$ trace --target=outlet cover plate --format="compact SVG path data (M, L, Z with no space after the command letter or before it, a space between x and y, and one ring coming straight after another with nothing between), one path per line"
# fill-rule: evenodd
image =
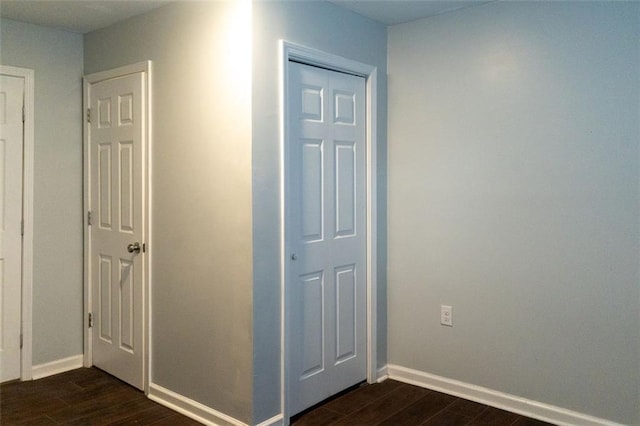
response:
M453 325L452 310L452 306L446 305L441 305L441 320L440 318L441 325L446 326L452 327Z

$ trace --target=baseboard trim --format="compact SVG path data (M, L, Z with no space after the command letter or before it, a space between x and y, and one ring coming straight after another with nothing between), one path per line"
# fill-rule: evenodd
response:
M622 426L621 424L559 407L527 399L513 395L428 373L396 365L388 364L387 369L389 378L406 383L415 385L463 398L554 424L570 426L578 424L584 426Z
M258 424L256 425L259 426L280 426L284 425L284 416L281 414L279 414Z
M389 367L385 365L377 370L377 383L381 383L389 378L388 368Z
M83 354L73 356L49 362L32 366L32 379L35 380L83 367Z
M182 414L206 425L215 426L247 426L247 424L225 414L215 410L198 402L153 383L150 383L148 397L152 400Z

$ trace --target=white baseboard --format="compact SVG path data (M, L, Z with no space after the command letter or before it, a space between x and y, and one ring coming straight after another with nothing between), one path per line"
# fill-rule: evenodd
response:
M279 414L258 424L256 425L259 426L283 426L284 424L284 418L282 414Z
M32 369L32 379L35 380L49 376L65 372L71 370L83 367L83 355L81 354L66 358L33 366Z
M377 383L380 383L384 381L389 378L388 369L389 368L385 365L377 370Z
M389 364L387 368L389 378L463 398L512 412L558 425L605 426L622 426L621 424L559 407L535 401L467 383L395 365Z
M217 411L198 402L153 383L150 383L148 397L154 401L195 420L206 425L215 426L247 426L247 424L223 413Z

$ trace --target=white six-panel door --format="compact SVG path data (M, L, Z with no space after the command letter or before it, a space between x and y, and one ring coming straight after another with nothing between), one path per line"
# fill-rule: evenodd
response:
M143 308L143 237L143 185L142 172L143 162L144 78L143 73L136 73L91 84L89 96L91 115L89 130L90 167L91 243L90 249L91 263L92 348L93 364L140 389L144 386ZM129 252L129 245L139 243L140 251Z
M0 382L20 378L21 364L20 360L21 352L20 344L21 322L21 292L22 240L21 232L22 212L23 148L23 114L24 78L1 75L0 82L0 306L1 310L0 319Z
M289 414L295 414L345 389L366 379L366 231L365 154L365 82L363 78L291 62L289 66L287 109L288 140L286 174L286 217L285 222L287 326L288 336L288 394Z

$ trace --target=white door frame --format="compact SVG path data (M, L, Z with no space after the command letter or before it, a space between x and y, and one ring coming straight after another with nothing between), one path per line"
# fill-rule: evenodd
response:
M367 307L367 382L372 383L377 381L377 278L376 270L377 248L377 204L376 171L377 159L377 67L365 64L342 57L280 40L280 133L281 137L280 150L280 198L281 262L280 266L281 280L281 406L285 424L289 423L288 390L288 357L289 349L286 304L286 282L285 222L286 218L285 199L285 172L290 159L288 157L289 139L287 121L288 115L287 88L290 60L364 77L366 81L366 200L367 211L366 220L367 237L366 246L367 278Z
M34 70L9 66L0 65L0 74L24 79L24 95L23 156L23 198L22 215L23 225L22 248L22 277L21 330L22 337L21 360L21 380L32 380L32 318L33 286L33 210L34 176Z
M90 106L90 86L101 81L136 73L145 73L143 101L146 105L146 114L144 114L142 127L143 131L142 144L143 214L143 236L142 241L146 243L146 255L142 256L143 270L143 375L144 392L148 395L150 379L150 350L151 312L150 295L152 242L151 237L151 216L150 212L151 192L151 104L151 77L152 67L151 61L144 61L134 64L83 76L83 115ZM84 130L84 174L83 178L84 186L84 321L84 355L83 362L85 367L93 366L92 339L92 330L89 326L88 313L92 312L91 300L91 235L89 231L88 212L92 210L91 201L91 187L90 183L91 173L91 152L89 144L89 124L86 116L83 116Z

